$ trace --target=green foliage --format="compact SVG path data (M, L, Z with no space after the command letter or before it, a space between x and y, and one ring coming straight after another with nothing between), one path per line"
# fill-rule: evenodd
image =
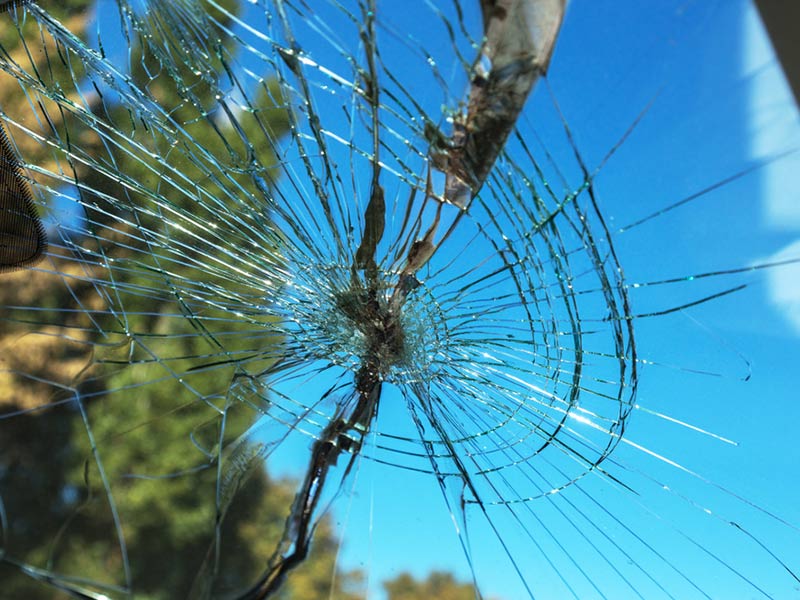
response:
M432 571L425 580L417 580L411 574L404 572L383 584L388 596L388 600L420 600L426 598L441 600L475 600L476 594L473 584L457 582L451 573L439 571Z
M60 277L45 273L17 277L0 294L3 304L16 305L21 297L52 310L38 312L39 335L21 335L31 326L8 317L0 327L0 348L8 367L0 381L0 404L4 411L38 409L13 418L15 427L5 426L0 449L0 486L8 525L2 537L7 560L0 564L3 597L41 599L67 596L27 576L14 564L19 562L56 573L93 588L92 584L118 585L124 578L125 564L118 534L124 538L135 598L155 599L184 597L191 592L218 597L241 591L262 573L282 533L296 483L271 479L264 470L257 444L244 438L267 398L249 398L247 403L226 396L236 367L202 368L206 356L251 354L276 341L260 325L270 317L233 318L225 306L198 312L179 291L204 278L202 261L215 259L205 248L202 253L179 233L167 231L148 190L158 190L160 204L190 215L195 209L193 192L199 190L224 202L235 202L230 190L253 196L259 193L253 177L265 177L275 160L271 144L289 125L276 84L268 80L255 94L253 112L240 116L241 137L197 113L199 106L212 106L213 80L200 80L176 57L165 54L180 47L167 38L161 48L153 44L131 50L131 77L152 94L184 128L188 146L173 150L120 106L111 104L93 106L98 124L122 131L148 151L131 153L126 146L105 146L86 117L43 106L60 138L79 141L84 151L118 170L118 181L78 163L75 174L83 185L85 205L100 207L90 214L92 235L80 244L113 260L116 270L61 261L61 271L82 270L87 278L113 278L121 292L109 307L92 284L64 286ZM309 561L290 579L281 596L286 599L359 598L349 590L360 585L359 573L335 573L335 536L328 521L321 522ZM84 74L79 67L60 58L69 54L39 34L51 51L40 53L44 85L69 91ZM190 156L203 148L209 162L233 167L251 161L252 169L232 169L228 180L217 180ZM71 19L70 28L78 33L86 25L76 18L86 1L67 0L54 16ZM46 147L27 144L23 136L21 145L26 159L49 169ZM170 171L182 174L185 187L154 180L162 170L160 156L168 158ZM26 111L19 87L2 95L3 105ZM69 388L79 390L86 413L79 412ZM25 39L37 40L33 19L23 29ZM140 235L143 230L171 244L154 245ZM2 35L5 48L18 48L13 32ZM228 294L249 294L229 280ZM72 305L84 308L76 317L62 310ZM171 247L181 247L181 263L177 263ZM250 368L264 368L251 360Z

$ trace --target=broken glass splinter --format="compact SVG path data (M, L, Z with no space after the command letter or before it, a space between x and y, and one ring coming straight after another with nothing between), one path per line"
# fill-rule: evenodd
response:
M433 150L433 159L438 168L447 174L444 197L446 201L464 207L480 189L513 128L529 94L539 77L546 73L563 18L566 0L481 0L484 34L478 58L474 64L466 114L455 117L453 133L445 148Z

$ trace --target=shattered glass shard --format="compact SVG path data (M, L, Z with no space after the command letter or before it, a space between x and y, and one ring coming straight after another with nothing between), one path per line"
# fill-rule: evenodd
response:
M454 130L448 144L434 149L433 160L447 175L444 199L464 208L483 184L514 126L535 83L547 71L564 14L566 0L482 0L480 4L484 35L477 58L473 66L466 114L456 116L453 125Z

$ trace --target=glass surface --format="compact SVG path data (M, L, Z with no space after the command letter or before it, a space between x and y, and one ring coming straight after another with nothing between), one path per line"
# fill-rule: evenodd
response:
M800 329L800 205L797 201L800 131L797 109L751 2L570 2L546 77L539 80L492 171L467 195L447 196L447 164L456 154L453 132L465 118L471 81L492 63L478 60L483 32L480 2L123 1L5 2L0 13L0 121L5 133L0 193L5 207L28 187L50 243L42 262L0 274L0 578L12 597L281 598L610 598L788 597L800 590L800 514L795 377Z

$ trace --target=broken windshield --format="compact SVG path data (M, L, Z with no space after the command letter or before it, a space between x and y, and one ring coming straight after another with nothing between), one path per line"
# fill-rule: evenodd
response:
M452 572L472 597L712 597L739 593L776 598L797 587L797 489L780 476L793 469L790 363L793 267L800 255L791 245L792 210L782 199L796 180L797 112L748 2L707 5L615 8L572 3L561 24L561 2L346 2L74 2L6 2L0 16L4 200L26 208L2 223L25 220L29 251L6 262L27 269L3 274L0 352L2 575L17 595L48 598L54 588L77 597L387 598L405 573ZM48 249L35 237L34 204L47 231ZM759 225L750 198L762 198L769 218Z

